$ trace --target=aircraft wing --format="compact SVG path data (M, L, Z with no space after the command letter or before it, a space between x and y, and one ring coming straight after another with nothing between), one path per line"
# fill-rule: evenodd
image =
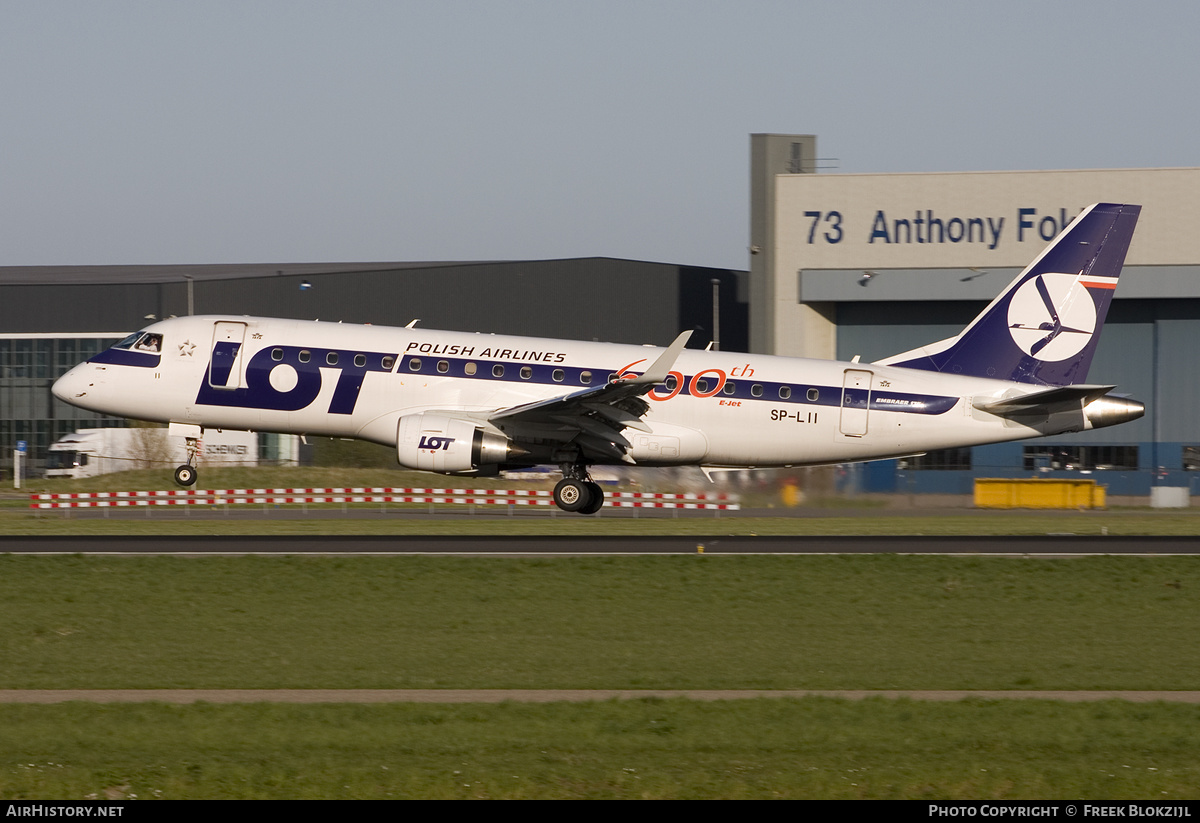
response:
M650 408L643 396L665 380L692 332L687 331L680 334L643 374L626 378L618 377L601 386L584 389L557 397L500 410L488 415L488 421L516 439L541 439L575 443L590 457L633 462L626 454L632 444L621 434L624 428L651 431L642 419Z
M1049 409L1048 407L1082 400L1084 406L1117 387L1113 385L1099 385L1077 384L1066 386L1049 388L1044 390L1002 399L974 403L975 408L1003 417L1012 414L1026 414Z

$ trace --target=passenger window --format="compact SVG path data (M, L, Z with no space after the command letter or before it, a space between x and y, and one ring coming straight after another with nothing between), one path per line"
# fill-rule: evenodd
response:
M477 367L476 363L472 362L467 362L464 368L465 374L469 375L467 376L475 375L477 371Z
M448 361L444 360L440 360L437 364L437 371L442 374L448 373L449 366Z
M590 385L592 381L592 373L586 370L581 372L579 378L581 384L586 385Z
M725 385L723 390L724 394L729 395L735 394L736 390L736 385L733 381L728 381Z
M282 348L274 348L271 354L272 360L276 362L282 361L284 353Z
M552 373L552 379L556 382L562 382L565 377L565 372L561 369L555 369Z
M353 361L355 366L360 368L366 366L366 356L363 354L356 354Z
M819 391L815 388L810 388L807 392L807 399L811 402L816 402L819 398Z
M418 358L412 358L409 362L410 371L416 372L420 371L421 367L421 360Z
M751 393L753 397L761 397L763 393L763 387L759 384L754 384L751 389Z
M791 398L792 389L788 386L781 386L779 389L779 397L785 400Z
M523 366L520 370L520 374L521 378L527 380L532 377L532 371L531 367L527 366Z
M393 367L395 361L392 356L384 356L381 360L381 367L386 370L390 371Z
M338 362L338 353L334 352L329 352L326 359L329 366L335 366Z
M708 388L708 384L706 380L702 379L695 381L694 388L696 392L702 394L706 392Z
M678 382L674 375L669 375L663 384L665 390L669 392L674 391Z
M299 362L304 363L308 363L310 360L310 352L307 350L301 350L298 356Z
M494 377L498 378L502 378L505 371L504 366L500 364L497 364L493 366L492 372Z

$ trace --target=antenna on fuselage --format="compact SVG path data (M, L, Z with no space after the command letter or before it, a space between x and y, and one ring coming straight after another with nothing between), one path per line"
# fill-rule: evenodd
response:
M419 317L410 321L405 327L409 329L415 328L416 325L419 321Z

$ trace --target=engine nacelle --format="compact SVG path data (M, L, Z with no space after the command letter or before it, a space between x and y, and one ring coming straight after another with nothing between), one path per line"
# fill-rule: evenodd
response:
M474 421L437 414L426 413L402 416L398 422L397 453L398 463L408 468L450 474L462 473L481 474L495 474L501 464L508 462L513 451L509 440L501 434L487 430Z

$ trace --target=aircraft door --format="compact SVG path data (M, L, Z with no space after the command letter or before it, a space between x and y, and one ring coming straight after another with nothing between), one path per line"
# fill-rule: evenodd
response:
M844 374L844 381L841 405L840 430L845 436L859 437L866 435L868 428L868 414L873 373L869 371L847 369Z
M214 324L213 343L208 377L209 385L214 388L231 390L245 387L245 373L243 351L246 323L230 321L219 321Z

